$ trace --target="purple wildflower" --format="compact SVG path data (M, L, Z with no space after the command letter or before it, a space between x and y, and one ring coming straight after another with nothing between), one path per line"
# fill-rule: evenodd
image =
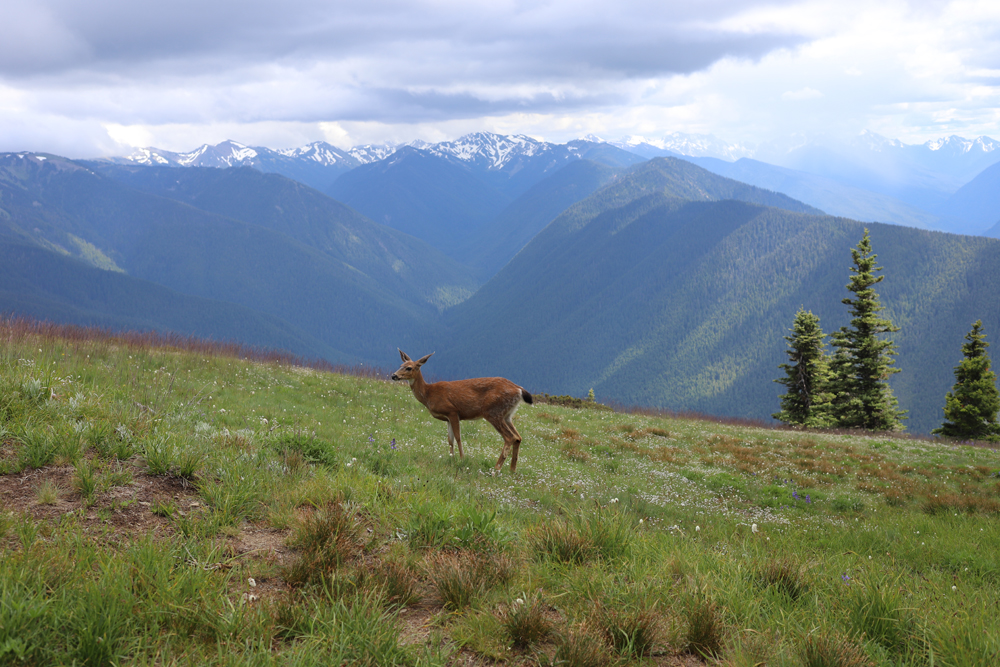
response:
M391 440L390 447L393 450L397 450L397 447L395 439L394 438Z

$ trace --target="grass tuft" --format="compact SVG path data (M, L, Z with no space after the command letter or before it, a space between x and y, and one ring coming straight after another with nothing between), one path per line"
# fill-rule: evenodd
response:
M775 560L769 560L759 567L755 575L754 580L758 587L762 589L770 588L785 596L794 603L809 590L809 586L804 577L802 569L789 559L783 558Z
M296 526L292 535L288 542L289 546L302 552L300 558L284 571L285 580L291 585L297 587L320 583L332 577L339 568L354 557L360 549L359 538L359 527L354 518L346 513L339 502L332 502L310 513Z
M513 561L501 554L485 554L465 551L467 552L439 552L428 558L427 567L428 576L438 592L441 602L446 609L460 611L470 606L484 594L495 586L508 583L515 573Z
M844 637L817 632L808 636L803 643L799 651L799 656L802 662L803 667L874 667L874 664L859 646L849 639Z
M622 655L636 657L649 655L662 638L663 632L663 625L658 606L654 604L637 604L617 605L603 604L598 606L595 614L597 623L607 644Z
M554 658L554 664L570 667L607 667L613 663L612 657L608 650L605 642L584 624L575 628L569 629L558 636Z
M898 590L890 585L872 585L864 587L858 586L847 599L848 622L856 637L879 644L892 656L903 657L913 653L917 640L917 625L910 609L906 608Z
M684 607L684 616L687 623L687 628L684 637L686 652L708 658L717 657L721 655L724 643L724 625L719 606L714 601L697 596L691 596Z
M550 637L554 629L553 625L545 614L545 607L539 594L531 596L525 595L517 598L508 605L501 608L497 615L504 631L512 646L519 648L523 648L535 645Z

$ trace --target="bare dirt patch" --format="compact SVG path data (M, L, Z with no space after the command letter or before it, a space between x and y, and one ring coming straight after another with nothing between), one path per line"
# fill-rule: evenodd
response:
M71 466L51 466L0 476L0 506L5 511L26 515L37 522L54 522L70 514L86 527L112 527L115 533L125 538L139 533L172 534L175 529L170 519L153 513L154 508L171 502L183 512L200 505L197 490L185 479L169 476L151 476L136 467L126 465L125 469L131 473L132 481L126 485L112 487L103 493L96 494L92 505L88 506L81 495L73 487L75 468ZM46 485L56 490L56 498L40 502L40 489Z

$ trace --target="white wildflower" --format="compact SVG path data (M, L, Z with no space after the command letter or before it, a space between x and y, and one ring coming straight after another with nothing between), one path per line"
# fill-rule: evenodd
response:
M755 522L751 525L751 529L752 533L758 533L758 526Z

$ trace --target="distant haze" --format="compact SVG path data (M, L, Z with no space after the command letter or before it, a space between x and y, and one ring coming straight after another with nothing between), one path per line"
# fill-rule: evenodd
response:
M521 134L559 144L591 133L611 141L634 136L659 139L675 133L717 136L727 144L783 152L807 142L834 146L867 130L911 145L954 135L971 138L1000 135L1000 3L991 0L956 2L767 1L733 0L604 3L561 0L543 3L403 2L388 0L360 3L290 0L284 3L210 1L158 3L7 0L0 5L0 151L45 151L72 157L123 155L142 145L180 152L230 139L250 145L290 148L321 140L342 148L371 143L452 140L473 131Z

